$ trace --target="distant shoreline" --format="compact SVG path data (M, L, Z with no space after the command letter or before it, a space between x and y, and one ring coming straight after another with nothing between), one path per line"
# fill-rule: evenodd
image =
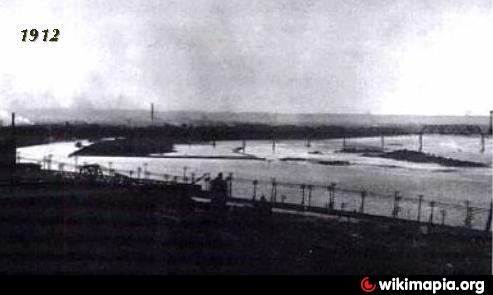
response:
M181 155L171 156L173 155L168 156L164 155L162 156L152 156L152 155L148 157L155 158L170 158L191 159L220 159L241 160L253 160L264 161L267 159L266 158L251 156L211 156L185 155Z

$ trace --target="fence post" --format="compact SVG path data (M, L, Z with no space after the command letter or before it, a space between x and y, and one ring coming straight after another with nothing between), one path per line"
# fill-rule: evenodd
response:
M480 152L483 153L484 153L485 149L485 136L482 132L481 134L481 148Z
M331 196L331 190L330 186L325 187L327 188L328 198L326 205L326 208L329 209Z
M442 209L441 212L441 225L444 226L445 224L445 219L446 213L445 209Z
M204 176L204 186L206 191L210 190L209 189L210 174L209 173L205 173Z
M275 179L274 180L274 202L277 202L277 183Z
M276 203L277 191L277 189L276 178L271 178L271 186L272 184L271 191L271 201L272 203Z
M433 224L433 218L434 212L435 202L433 201L431 201L430 204L431 211L430 212L429 223L432 224Z
M466 207L466 214L465 223L465 227L470 228L472 223L472 210L470 206L470 201L468 200L465 201Z
M400 208L399 205L399 201L400 203L401 197L399 195L399 191L395 191L394 196L394 206L392 214L393 217L396 218L398 217L398 213Z
M302 200L301 205L304 206L305 202L305 184L303 184L300 186L302 190Z
M253 180L253 195L252 200L254 201L256 200L257 190L258 181L257 180Z
M486 232L490 231L491 227L492 220L493 208L493 202L491 202L490 205L487 221L485 229Z
M49 154L48 157L48 170L51 170L52 159L53 155L51 154Z
M195 182L195 174L193 171L191 174L191 183L194 184Z
M140 180L141 175L141 171L142 171L141 167L138 167L137 170L137 179Z
M78 156L74 156L74 167L75 165L74 171L77 172L78 166Z
M367 193L366 191L362 191L361 194L361 198L360 213L364 213L365 198L366 198Z
M230 172L228 177L229 185L228 192L230 199L232 196L232 187L233 173Z
M336 184L335 183L331 183L330 185L329 194L329 209L332 210L334 209L335 203L335 188Z
M308 207L311 207L311 203L312 193L313 186L312 185L308 185Z
M418 198L419 198L418 203L418 210L417 221L420 222L421 218L421 210L423 198L423 195L419 195Z

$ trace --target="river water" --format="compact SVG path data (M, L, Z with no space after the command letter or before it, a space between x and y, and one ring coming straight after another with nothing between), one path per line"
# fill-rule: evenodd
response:
M299 203L303 197L299 184L313 184L311 205L324 206L327 202L328 194L325 187L331 183L336 183L336 188L354 190L354 193L347 191L336 193L335 206L347 210L359 210L361 205L360 195L357 191L365 190L369 192L365 205L365 212L382 215L390 215L394 205L393 195L397 192L403 199L400 203L399 217L416 220L418 213L418 195L423 195L425 201L422 206L421 220L428 220L431 213L430 201L445 203L434 207L433 222L440 223L444 218L445 224L462 225L466 214L464 206L466 200L470 201L471 207L488 208L492 198L492 140L488 137L485 142L485 152L481 152L481 141L479 136L459 136L425 135L423 139L423 150L428 153L464 160L481 162L491 166L487 168L466 168L446 167L435 164L424 164L362 156L361 154L341 153L342 139L311 141L309 148L304 141L295 140L277 141L274 149L271 141L246 141L245 154L265 158L265 161L238 159L158 158L161 156L242 156L232 150L242 146L242 141L232 141L217 142L215 147L209 144L175 145L176 152L163 155L154 155L150 157L67 157L77 149L74 142L61 142L21 148L17 149L24 161L40 160L51 153L53 160L71 164L96 163L119 170L136 172L139 168L153 173L151 177L163 178L167 175L186 176L190 177L192 173L197 177L207 172L214 176L220 172L233 174L233 194L238 197L251 198L253 194L253 179L260 180L256 196L264 195L269 199L272 191L271 178L286 185L277 185L277 199L295 203ZM385 138L385 150L410 149L415 151L418 147L418 136L395 136ZM381 138L369 137L345 140L347 145L380 147ZM303 161L280 161L287 157L313 160L336 161L347 161L350 165L325 165ZM487 210L475 209L472 224L476 227L484 227ZM309 197L305 190L305 198Z

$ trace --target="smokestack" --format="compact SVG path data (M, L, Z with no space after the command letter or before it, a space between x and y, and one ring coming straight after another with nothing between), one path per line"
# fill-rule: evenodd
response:
M15 114L13 111L12 116L11 129L11 133L12 139L14 142L16 138L16 133L15 118Z
M489 130L489 134L493 134L493 110L490 110L490 121Z
M11 144L11 151L8 153L11 153L11 164L12 162L11 171L11 182L15 181L14 177L16 170L17 160L16 162L17 153L17 149L16 151L17 146L16 135L15 114L14 111L12 114L12 118L11 127L12 132L11 137L12 135Z
M151 115L150 113L151 117L151 122L154 122L154 105L155 104L151 103Z

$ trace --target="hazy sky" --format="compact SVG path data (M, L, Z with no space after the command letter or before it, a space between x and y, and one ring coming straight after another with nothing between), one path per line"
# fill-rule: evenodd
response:
M141 1L0 0L0 109L55 107L116 108L147 108L152 101L159 110L252 111L284 112L352 112L396 114L487 114L493 106L493 25L490 0L211 0ZM60 29L59 42L21 42L21 30L26 28L49 29Z

